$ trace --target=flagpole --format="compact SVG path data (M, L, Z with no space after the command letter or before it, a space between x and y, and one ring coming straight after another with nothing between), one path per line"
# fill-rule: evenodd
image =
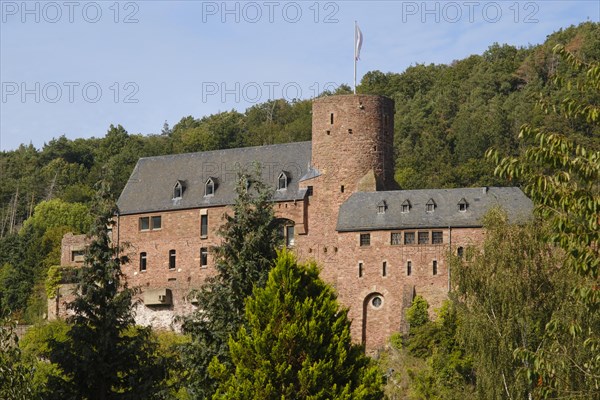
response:
M357 53L356 55L357 49L357 22L355 19L355 26L354 45L354 94L356 94L356 84L357 66Z

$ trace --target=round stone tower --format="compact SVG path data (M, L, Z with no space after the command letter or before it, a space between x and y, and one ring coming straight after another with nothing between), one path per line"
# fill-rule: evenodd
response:
M297 251L301 259L315 259L323 267L322 276L330 282L336 282L336 267L339 263L337 221L340 206L356 191L370 191L393 190L398 188L394 180L393 136L394 118L394 101L383 96L367 95L339 95L314 99L312 111L312 142L311 171L299 185L310 190L307 205L307 212L303 227L303 235L298 236Z
M394 179L393 137L394 121L394 101L386 97L373 95L340 95L314 99L312 111L312 165L322 174L328 190L350 193L358 191L377 191L398 189Z

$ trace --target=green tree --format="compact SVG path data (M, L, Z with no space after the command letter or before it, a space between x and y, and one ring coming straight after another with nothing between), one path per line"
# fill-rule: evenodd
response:
M75 314L66 320L71 326L65 341L53 341L50 345L50 361L57 364L63 372L63 376L52 376L49 382L53 398L72 398L93 400L154 398L158 390L157 386L164 377L165 369L160 360L155 357L156 342L150 336L150 328L134 328L132 297L135 292L122 282L123 276L120 266L128 260L120 254L120 249L112 243L108 229L111 224L115 209L114 202L107 198L108 188L104 185L100 188L94 211L97 217L91 233L92 240L89 246L81 273L81 281L77 284L76 298L67 306Z
M51 350L50 346L53 341L58 342L65 342L70 327L64 320L56 320L54 321L41 323L30 327L19 342L19 346L24 360L27 364L32 366L32 388L34 392L44 399L52 398L51 388L47 387L49 379L64 379L66 378L57 364L49 361Z
M494 209L485 218L486 239L480 251L474 251L470 261L455 256L450 259L456 290L456 302L462 322L458 328L458 339L473 359L478 397L487 399L530 398L534 395L537 383L537 376L531 374L529 361L515 355L518 349L534 351L544 345L544 328L555 313L563 307L569 283L573 278L571 271L561 267L560 253L548 246L543 240L549 229L538 221L533 221L524 226L515 226L507 223L505 214L500 210Z
M347 317L347 310L341 309L333 289L318 277L318 269L315 264L298 265L293 255L284 251L279 256L264 288L256 288L252 297L248 298L246 308L247 325L241 327L236 337L229 340L229 348L233 365L230 367L215 360L211 365L211 372L220 379L219 389L213 398L218 399L378 399L382 398L382 376L364 353L362 346L351 343L350 322Z
M186 353L185 365L191 371L189 391L196 397L207 398L211 396L217 386L215 380L208 375L207 368L214 356L224 363L229 363L229 354L227 350L227 339L235 333L244 322L244 306L246 298L251 294L254 287L263 287L266 281L270 270L277 255L276 250L281 241L279 224L275 218L271 200L273 190L252 175L239 173L236 188L237 198L233 207L233 213L224 216L224 223L218 231L223 240L222 244L212 249L216 259L216 274L208 279L200 290L192 294L197 300L200 306L198 311L185 318L183 326L184 332L189 333L193 339Z
M31 368L23 362L21 352L18 346L18 339L14 331L16 324L14 320L10 319L8 313L0 308L0 399L25 400L36 399L37 397L32 388L32 379Z
M553 82L555 87L564 97L559 103L546 94L539 104L545 112L575 128L571 134L555 130L556 125L537 126L529 124L522 127L520 137L527 147L522 156L501 158L497 150L488 151L488 157L498 163L496 174L525 182L524 191L534 200L536 213L550 224L548 240L563 249L566 255L564 261L565 267L580 275L581 279L572 279L569 292L564 292L575 305L584 304L585 310L558 313L545 327L545 345L537 349L521 348L518 353L528 360L534 375L539 375L541 395L548 397L575 396L597 396L600 385L600 326L597 318L588 318L600 312L600 292L598 285L600 258L599 214L600 210L600 146L598 140L600 136L600 64L597 60L585 62L560 44L553 48L561 63Z

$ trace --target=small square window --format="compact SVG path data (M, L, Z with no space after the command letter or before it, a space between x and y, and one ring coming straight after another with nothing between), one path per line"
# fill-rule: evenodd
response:
M140 217L139 220L139 229L142 231L151 229L150 228L150 218L148 217Z
M432 244L442 244L443 242L443 232L441 231L433 231L432 234Z
M360 234L360 246L370 246L370 234L366 233L368 234Z
M151 219L151 226L153 230L156 230L161 229L162 226L161 221L161 216L152 216Z
M415 232L405 232L404 235L404 244L414 244L415 242Z
M73 250L71 253L71 261L74 262L83 262L84 260L84 251L82 250Z
M401 233L399 232L392 232L391 235L391 245L401 245Z
M418 244L429 244L429 232L418 232Z

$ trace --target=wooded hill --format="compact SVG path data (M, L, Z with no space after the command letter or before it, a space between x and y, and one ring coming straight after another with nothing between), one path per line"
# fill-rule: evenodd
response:
M495 147L510 155L517 155L523 150L517 136L521 125L544 126L571 137L591 150L599 149L597 126L573 123L544 112L535 104L543 93L550 106L561 103L570 88L558 88L550 84L554 76L567 68L551 50L558 43L584 61L600 60L600 24L587 22L550 34L544 44L525 47L493 44L482 54L455 61L448 65L414 65L401 73L373 71L365 74L358 88L359 93L383 94L396 100L395 133L396 180L402 188L443 188L494 185L519 185L516 181L507 182L493 174L495 165L483 156L488 148ZM234 110L200 118L184 117L171 128L166 123L160 132L150 135L131 134L115 120L104 138L70 140L63 136L52 140L40 149L23 144L17 150L0 152L0 307L10 308L20 318L33 323L42 317L45 309L44 283L50 267L59 263L60 239L65 232L84 233L89 227L88 208L93 197L95 184L104 176L110 181L112 194L118 196L139 157L309 140L311 136L311 100L274 100L253 106L242 113ZM592 92L590 102L598 104L600 94ZM336 93L350 93L349 86L341 86Z

